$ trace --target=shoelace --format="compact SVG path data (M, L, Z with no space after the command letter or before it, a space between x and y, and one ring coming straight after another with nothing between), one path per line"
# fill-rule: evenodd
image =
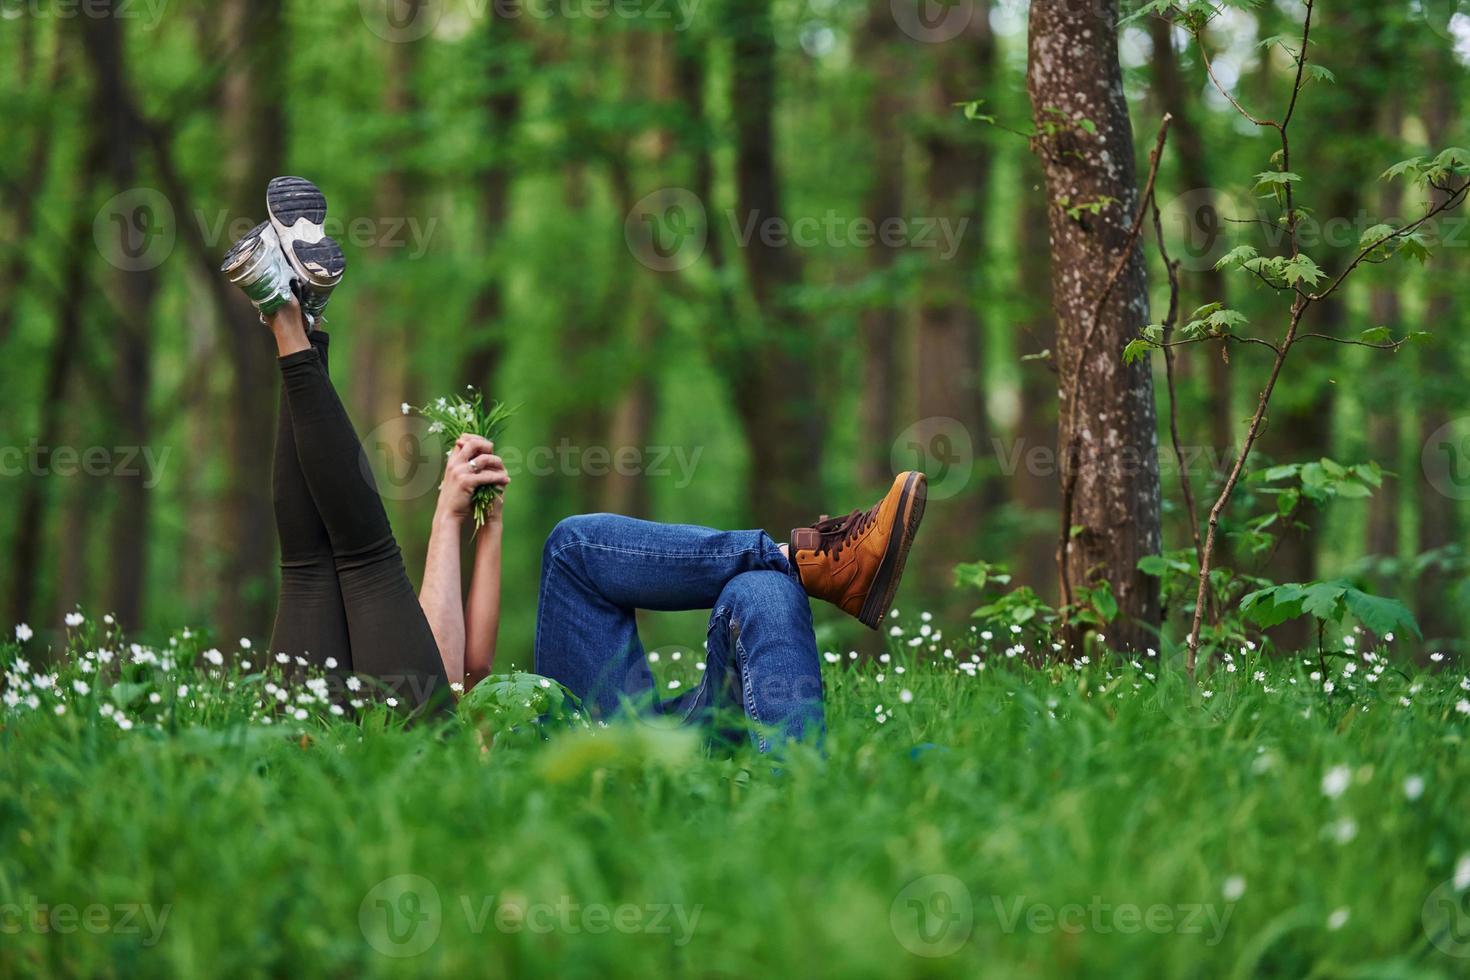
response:
M819 542L816 550L817 555L830 551L834 559L840 556L843 547L852 541L870 526L874 520L881 502L866 510L855 510L846 516L838 518L823 517L812 527L819 533Z

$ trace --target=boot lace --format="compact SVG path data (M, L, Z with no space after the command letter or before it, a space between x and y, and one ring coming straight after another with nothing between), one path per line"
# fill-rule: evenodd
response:
M812 527L819 533L819 543L815 550L817 554L830 553L834 559L840 556L843 548L854 541L874 522L879 505L875 505L865 511L858 509L843 517L833 518L824 516Z

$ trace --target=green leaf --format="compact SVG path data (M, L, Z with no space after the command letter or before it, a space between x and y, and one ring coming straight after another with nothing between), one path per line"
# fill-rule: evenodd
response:
M1363 626L1379 636L1396 631L1407 631L1418 637L1423 638L1417 623L1408 607L1396 600L1372 595L1350 587L1345 594L1345 600L1348 611L1361 622Z
M1282 271L1283 276L1289 284L1294 285L1304 282L1312 286L1317 285L1324 277L1324 273L1316 263L1306 254L1301 254L1287 262Z
M1379 326L1364 330L1360 338L1363 342L1370 343L1384 343L1391 340L1391 332L1387 326Z
M1218 260L1215 267L1218 271L1232 265L1240 265L1250 260L1258 257L1259 253L1254 247L1247 245L1241 245L1232 249Z
M1409 177L1416 180L1420 178L1424 160L1423 156L1416 156L1395 164L1384 171L1379 179L1388 180L1404 177Z
M952 103L956 107L961 108L965 119L993 125L996 121L996 116L981 112L986 103L983 99L969 101Z
M1305 65L1304 72L1304 81L1320 81L1330 83L1336 83L1336 75L1324 66L1313 63Z

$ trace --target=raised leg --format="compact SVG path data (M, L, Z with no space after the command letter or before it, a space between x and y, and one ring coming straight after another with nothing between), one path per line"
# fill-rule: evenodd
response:
M820 738L824 731L823 687L808 598L798 581L786 572L753 571L736 576L725 586L715 604L709 623L706 669L700 685L685 710L685 719L718 722L721 713L743 712L755 725L749 735L762 753L785 739Z
M339 673L353 670L347 618L333 557L331 542L300 467L289 404L282 387L272 474L274 510L280 548L281 588L269 651L282 652L320 667L333 660ZM308 339L325 366L329 340L325 333L314 331Z
M615 515L599 514L568 518L557 525L545 544L539 600L535 657L536 670L567 685L598 716L609 717L625 699L641 704L653 699L652 679L636 629L635 610L684 610L713 608L730 580L746 572L769 571L790 577L790 568L777 545L762 531L719 531L695 526L658 524Z
M279 359L302 474L329 537L347 621L354 670L377 677L415 708L432 700L436 706L448 705L448 683L433 635L406 574L402 558L359 441L321 361L310 347L285 354ZM288 350L278 330L278 349Z

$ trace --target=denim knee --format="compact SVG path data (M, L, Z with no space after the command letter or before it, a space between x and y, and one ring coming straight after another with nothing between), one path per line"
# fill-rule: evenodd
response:
M771 570L744 572L729 581L720 594L715 612L727 612L730 618L738 623L744 623L757 614L764 619L805 621L809 620L810 612L807 596L796 578L788 573Z

